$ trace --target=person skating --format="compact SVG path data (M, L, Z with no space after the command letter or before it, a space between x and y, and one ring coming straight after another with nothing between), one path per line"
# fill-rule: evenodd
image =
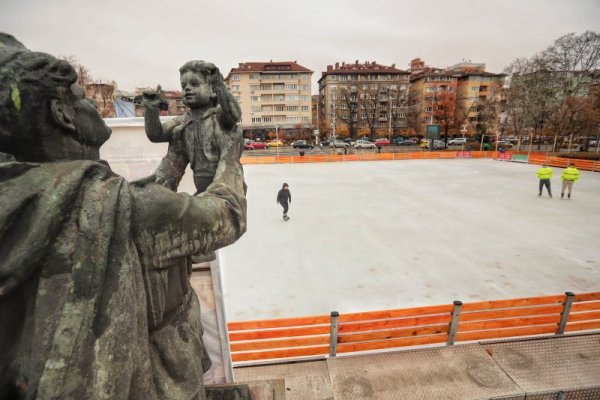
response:
M289 220L289 218L287 214L289 208L289 204L291 204L291 194L289 190L289 187L287 183L284 183L281 190L278 192L277 199L277 203L279 203L283 208L283 220L285 221Z
M541 168L537 172L537 176L539 179L539 191L538 196L542 196L543 188L545 186L548 192L549 197L552 197L551 188L551 184L550 179L553 174L553 170L544 163Z
M568 193L567 195L569 199L571 198L572 188L574 183L579 179L580 173L578 169L572 164L568 164L567 168L563 172L561 176L562 182L561 194L561 198L565 197L564 196L565 189L568 188Z

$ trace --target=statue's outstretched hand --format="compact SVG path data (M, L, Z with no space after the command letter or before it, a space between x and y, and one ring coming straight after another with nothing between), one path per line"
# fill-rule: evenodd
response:
M160 104L160 96L158 91L153 89L145 89L142 95L143 101L143 106L146 108L154 108L158 109Z

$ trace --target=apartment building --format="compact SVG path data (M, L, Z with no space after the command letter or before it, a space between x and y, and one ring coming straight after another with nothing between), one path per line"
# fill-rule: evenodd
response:
M443 123L442 132L455 125L454 113L456 96L458 81L458 75L453 72L448 72L442 69L429 67L425 67L423 62L418 59L411 61L410 93L409 106L409 115L410 126L416 134L425 135L427 131L427 127L433 125L440 125L442 117L444 119ZM412 64L417 60L421 63L419 69L413 69Z
M498 127L498 115L500 111L500 105L502 92L502 88L506 75L488 72L485 71L485 64L476 64L468 62L462 62L446 69L447 71L457 73L456 112L457 122L467 134L482 133L495 134Z
M455 134L470 134L495 132L498 126L498 116L501 97L501 91L505 75L485 72L485 64L468 62L462 62L444 69L429 67L420 59L416 58L411 61L410 112L414 117L414 128L418 134L426 134L427 126L434 125L440 125L442 133Z
M319 128L323 134L354 137L366 135L371 138L394 135L407 128L406 108L408 104L408 94L410 75L408 71L397 69L394 64L390 66L381 65L374 61L361 63L357 60L353 63L338 62L333 65L328 65L319 80Z
M267 62L251 62L239 63L238 67L232 68L225 80L227 86L240 105L242 112L241 126L246 136L253 136L264 137L270 132L277 131L280 137L288 137L308 135L312 132L311 101L311 79L313 71L299 64L295 61L271 61Z

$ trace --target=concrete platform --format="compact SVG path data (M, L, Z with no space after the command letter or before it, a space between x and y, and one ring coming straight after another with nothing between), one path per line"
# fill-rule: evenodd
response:
M418 400L442 399L447 400L501 399L506 400L555 400L561 391L564 400L589 400L600 399L600 333L584 335L574 335L537 339L525 339L491 343L478 343L446 347L421 349L380 354L341 357L312 362L236 368L234 374L237 380L260 379L285 379L288 399L317 400Z

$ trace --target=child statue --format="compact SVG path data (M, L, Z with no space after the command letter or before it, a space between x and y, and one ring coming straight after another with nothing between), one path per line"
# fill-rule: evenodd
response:
M197 194L203 193L213 180L222 151L217 144L219 135L241 134L236 124L241 118L240 107L225 85L221 74L215 64L198 60L188 62L180 68L180 77L184 104L189 107L188 113L161 124L159 117L159 97L157 91L144 91L145 121L146 136L153 142L169 142L167 155L163 158L153 177L155 181L172 190L176 191L187 165L191 167Z

